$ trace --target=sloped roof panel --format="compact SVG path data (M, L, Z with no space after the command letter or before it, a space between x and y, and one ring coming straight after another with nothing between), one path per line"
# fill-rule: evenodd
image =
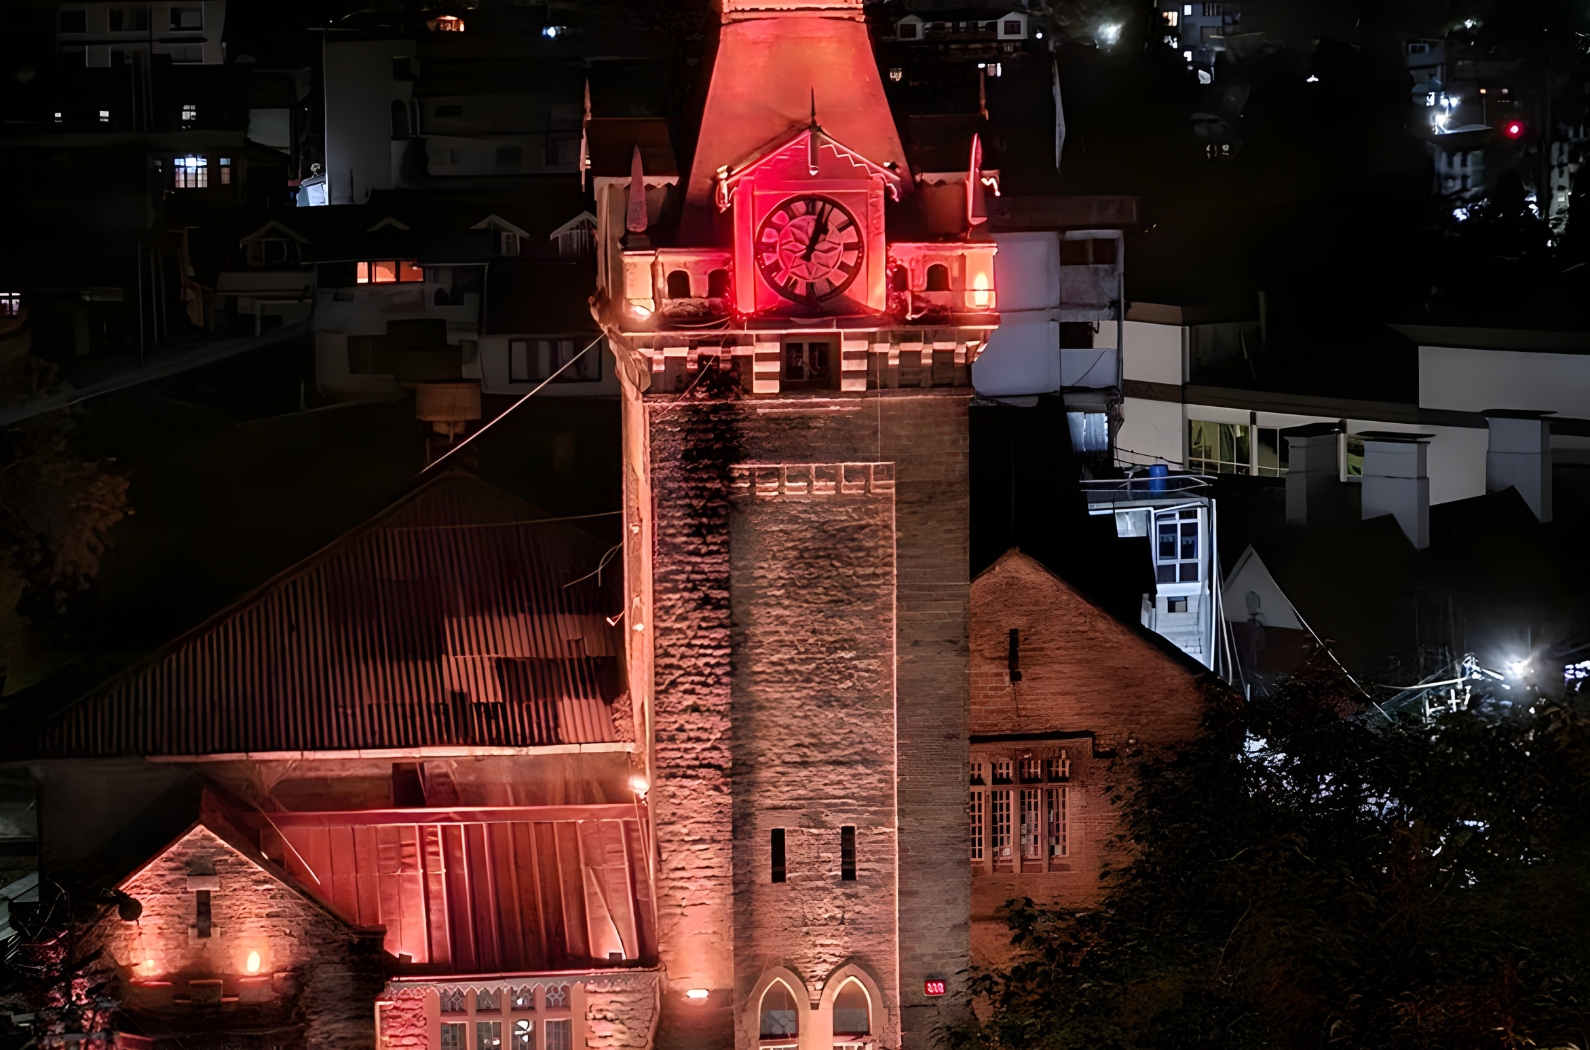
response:
M612 704L622 694L621 637L605 616L620 606L614 573L578 580L596 568L606 545L472 478L454 475L427 485L387 514L356 531L52 719L27 739L24 749L39 755L173 755L406 748L447 745L530 746L615 741L629 726L613 717Z

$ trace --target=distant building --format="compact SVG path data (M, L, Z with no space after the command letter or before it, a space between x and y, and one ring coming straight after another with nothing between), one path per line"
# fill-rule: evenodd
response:
M1209 684L1201 666L1159 638L1113 618L1026 554L1012 549L971 583L970 856L972 875L972 962L986 968L1011 961L1010 930L998 917L998 907L1010 899L1029 898L1045 906L1084 910L1097 905L1104 864L1120 860L1112 839L1119 832L1118 811L1109 796L1140 756L1156 754L1197 734L1206 711Z
M1156 13L1159 42L1164 49L1177 53L1189 69L1201 72L1203 83L1208 83L1218 54L1226 49L1225 37L1234 34L1241 23L1241 3L1219 2L1179 3L1172 0L1160 0Z

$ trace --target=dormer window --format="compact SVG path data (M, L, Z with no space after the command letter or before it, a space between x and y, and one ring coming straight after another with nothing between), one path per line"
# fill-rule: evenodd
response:
M897 29L899 39L913 40L918 38L918 24L909 22L898 25Z
M284 265L295 253L292 243L283 238L270 238L252 242L247 245L247 256L250 266Z
M518 257L521 253L521 240L519 234L507 231L499 231L499 255Z
M19 316L22 310L21 295L17 292L0 292L0 317L14 317Z
M424 270L411 260L381 260L356 262L356 284L364 284L419 283L424 281Z

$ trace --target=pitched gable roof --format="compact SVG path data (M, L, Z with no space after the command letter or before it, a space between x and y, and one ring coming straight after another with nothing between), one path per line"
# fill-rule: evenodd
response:
M607 545L474 477L447 473L416 489L383 513L24 735L13 746L33 755L185 755L291 751L337 751L452 746L524 747L615 742L628 724L612 707L622 693L622 636L605 616L620 606L615 573L578 580L595 569Z

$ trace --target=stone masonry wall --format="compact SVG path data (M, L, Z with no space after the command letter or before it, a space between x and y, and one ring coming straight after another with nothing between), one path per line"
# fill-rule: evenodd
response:
M1150 639L1095 606L1029 556L1011 550L972 582L971 653L971 728L974 758L1047 756L1064 747L1071 762L1068 812L1069 870L1032 873L990 871L972 878L972 957L975 965L992 966L1010 958L1009 931L996 915L1001 903L1020 896L1063 907L1088 907L1098 898L1101 866L1120 857L1112 848L1120 817L1109 796L1142 757L1196 735L1207 705L1204 670L1170 654ZM1020 682L1012 684L1009 669L1009 630L1018 629Z
M744 1010L751 983L775 961L817 981L843 955L874 974L900 1016L902 1046L927 1047L945 1002L923 996L924 978L944 977L954 990L967 961L969 900L965 810L968 579L966 391L924 390L845 397L687 401L647 398L653 542L654 766L662 961L669 975L658 1047L726 1048L730 1007ZM893 464L893 500L809 501L729 496L736 464ZM789 826L791 873L818 872L813 884L767 884L767 830ZM842 884L837 875L838 824L856 822L862 879ZM887 806L894 806L899 899L865 879L888 868ZM713 992L707 1004L685 1005L677 985L687 970ZM892 712L883 712L880 668L893 650ZM735 643L760 656L730 668L731 625ZM893 588L893 640L887 639L885 590ZM822 760L819 777L799 770L811 756ZM877 916L892 908L900 941ZM737 912L732 895L737 886L748 892ZM769 764L783 754L794 761L780 770ZM804 934L784 922L798 912ZM891 550L884 508L894 519ZM760 680L738 674L755 664Z
M303 1023L303 1045L320 1050L365 1050L375 1045L372 1005L382 986L379 934L362 934L310 901L204 826L196 826L121 886L144 907L138 922L123 922L111 912L98 930L122 977L124 1007L133 1013L171 1018L177 1027L193 1026L199 1011L212 1011L219 1026ZM197 936L195 878L211 886L212 932L207 939ZM202 1001L208 994L218 999L213 1008L176 1002L179 997ZM260 955L257 973L247 972L250 952ZM218 993L207 992L211 986L189 983L221 981Z

